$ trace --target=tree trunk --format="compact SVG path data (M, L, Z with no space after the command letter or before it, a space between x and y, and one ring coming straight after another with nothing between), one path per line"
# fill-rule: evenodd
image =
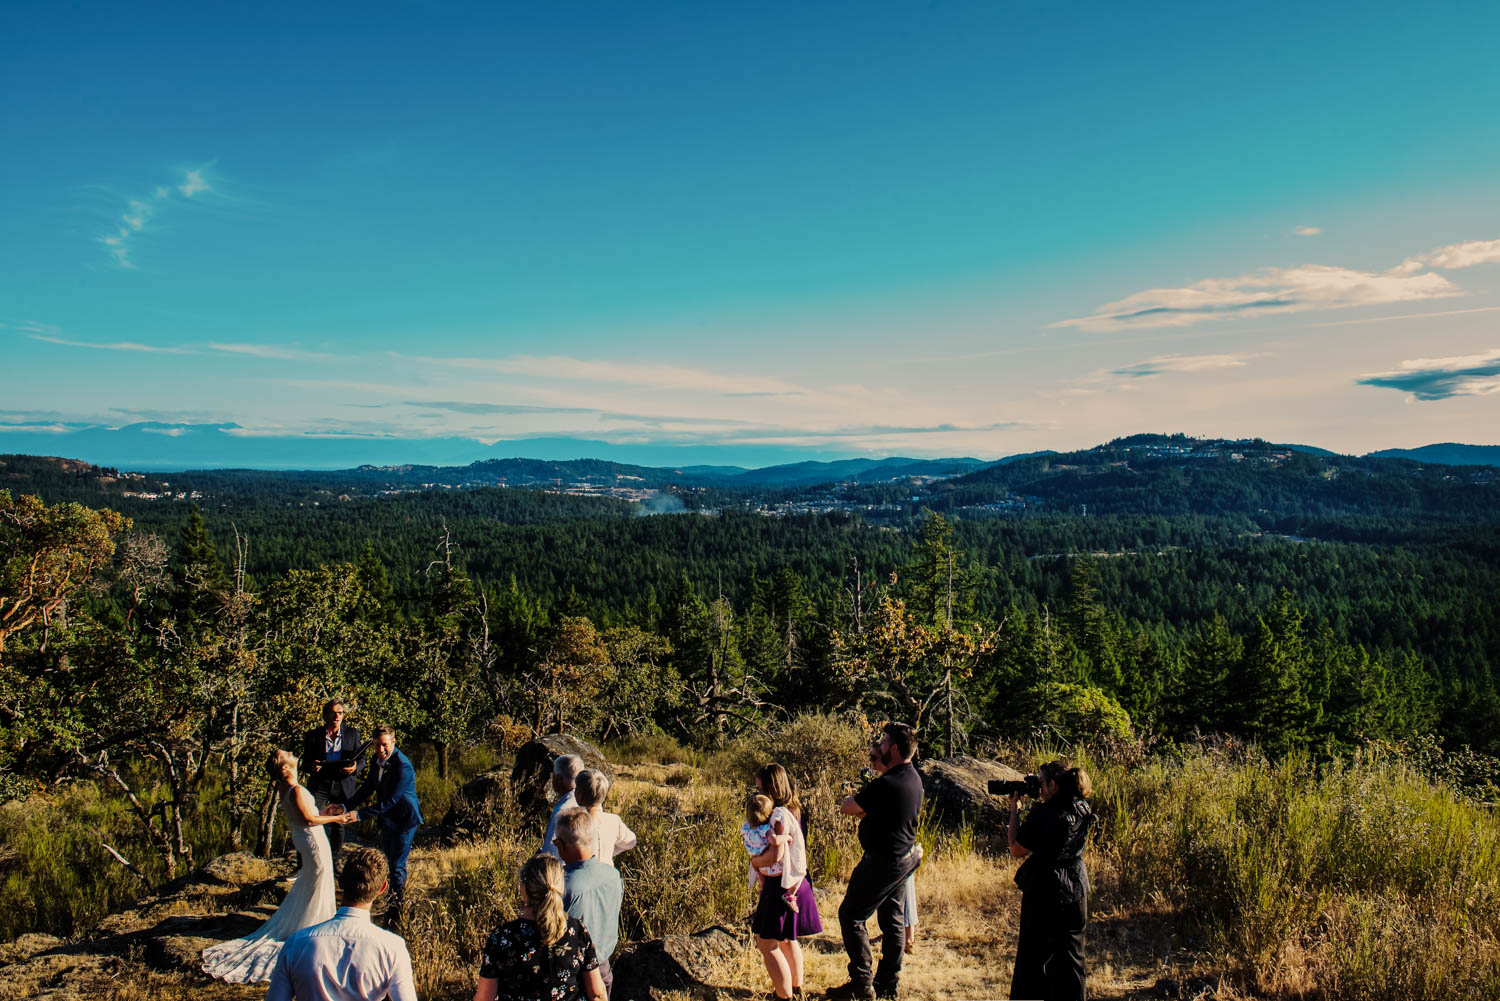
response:
M259 812L260 827L258 853L260 857L269 859L272 854L275 822L276 788L273 781L269 786Z
M450 746L448 742L444 741L435 742L438 758L438 767L440 779L445 780L449 779L450 769Z
M954 756L955 731L953 705L952 669L945 674L945 695L947 719L946 748L946 756L950 758Z

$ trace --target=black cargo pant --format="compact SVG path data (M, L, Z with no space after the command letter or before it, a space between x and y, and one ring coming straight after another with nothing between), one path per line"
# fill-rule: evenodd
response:
M1075 901L1068 901L1055 891L1040 890L1022 893L1017 950L1010 997L1027 1001L1085 1001L1084 939L1087 911L1087 894Z
M851 983L860 986L874 986L877 992L894 992L898 985L904 949L904 928L905 880L916 868L919 861L913 854L894 858L863 856L851 875L845 897L838 911L844 945L849 959L848 969ZM872 914L876 915L881 934L882 952L878 967L872 973L872 953L866 922Z

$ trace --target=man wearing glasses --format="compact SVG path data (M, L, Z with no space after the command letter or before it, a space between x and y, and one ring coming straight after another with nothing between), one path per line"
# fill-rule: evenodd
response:
M361 746L361 735L355 727L344 723L345 709L343 703L336 699L325 703L322 714L325 726L306 731L299 769L306 779L320 813L330 804L346 805L358 789L358 774L363 764L355 757ZM325 826L333 861L338 863L345 841L343 825L330 824Z
M904 946L905 884L921 859L914 850L917 821L924 800L921 778L911 763L917 748L915 729L902 723L886 723L873 745L869 763L879 774L854 795L844 798L840 812L860 819L858 834L864 854L851 876L839 916L845 948L849 958L849 982L828 992L829 998L865 1000L897 997ZM878 967L872 971L872 952L865 922L875 914L882 934L882 953Z

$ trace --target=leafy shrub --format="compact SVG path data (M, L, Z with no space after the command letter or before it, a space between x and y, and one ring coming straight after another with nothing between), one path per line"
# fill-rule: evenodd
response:
M1112 696L1100 689L1088 686L1054 682L1037 686L1020 697L1014 707L1018 719L1024 720L1039 736L1066 745L1090 742L1103 739L1126 743L1133 741L1132 724L1129 715Z
M1102 758L1088 763L1101 779L1094 804L1101 819L1100 846L1121 874L1120 903L1170 904L1230 964L1263 991L1293 994L1314 983L1330 999L1418 998L1439 1001L1495 996L1500 988L1500 819L1380 751L1360 751L1349 761L1317 766L1295 755L1271 763L1254 754L1201 748L1126 770Z
M623 764L653 763L666 765L675 764L692 764L696 759L695 752L682 746L678 741L669 735L657 732L639 732L607 745L602 750L608 760Z

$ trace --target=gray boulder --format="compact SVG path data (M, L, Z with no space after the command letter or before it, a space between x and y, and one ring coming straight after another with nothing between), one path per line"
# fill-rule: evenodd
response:
M194 881L226 886L238 886L257 883L284 875L283 868L274 861L263 859L249 852L236 852L217 857L206 864L194 874Z
M991 780L1018 780L1024 776L1021 772L995 761L975 758L965 755L956 755L950 758L923 759L917 766L922 779L925 797L933 806L939 822L948 825L956 825L966 820L980 833L989 836L1003 833L1008 822L1008 800L988 794L987 783Z
M714 980L722 981L725 973L748 946L748 940L721 926L714 926L689 935L672 935L632 946L616 957L613 966L614 978L613 1001L657 1001L666 994L686 992L696 998L717 998L722 989L713 985Z
M541 813L547 808L552 770L556 759L567 754L575 754L582 758L586 767L600 770L613 777L614 771L602 754L595 746L575 736L564 734L550 734L526 744L518 750L510 777L512 791L519 806L528 813Z

